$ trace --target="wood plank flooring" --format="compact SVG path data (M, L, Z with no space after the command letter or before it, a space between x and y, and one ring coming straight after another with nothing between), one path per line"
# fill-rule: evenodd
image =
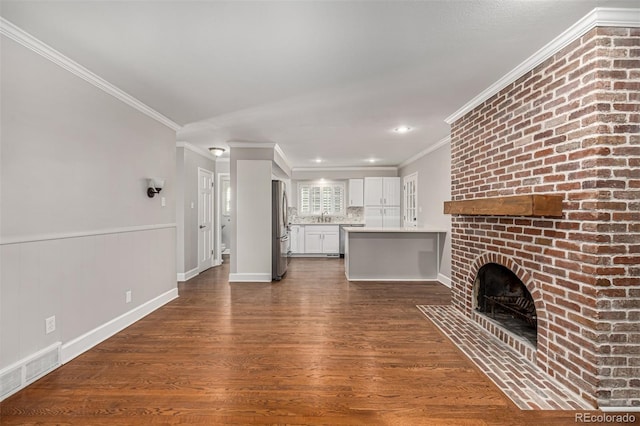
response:
M519 411L475 366L417 310L415 304L449 304L450 290L437 283L350 283L345 280L342 259L294 259L284 280L274 283L227 283L228 265L213 268L179 287L179 298L1 403L0 420L1 425L50 424L79 425L224 424L427 425L479 425L574 424L574 412Z

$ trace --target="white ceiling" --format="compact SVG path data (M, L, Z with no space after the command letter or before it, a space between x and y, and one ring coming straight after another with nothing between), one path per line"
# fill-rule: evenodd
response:
M226 141L274 142L280 145L293 167L326 167L395 166L446 137L450 128L443 120L596 7L637 7L637 0L593 0L353 1L21 1L1 0L0 15L180 125L178 139L201 147L226 146ZM391 130L400 125L412 126L414 131L400 136Z

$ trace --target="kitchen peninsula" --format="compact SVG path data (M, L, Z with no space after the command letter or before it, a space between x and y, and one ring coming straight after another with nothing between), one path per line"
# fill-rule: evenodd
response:
M442 244L447 231L440 229L416 228L383 228L361 227L345 227L345 273L348 280L353 281L413 281L436 280L438 276Z

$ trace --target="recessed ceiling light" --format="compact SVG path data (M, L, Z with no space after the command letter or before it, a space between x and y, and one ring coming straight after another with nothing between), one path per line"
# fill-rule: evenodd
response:
M371 159L367 159L367 162L372 163L374 163L378 160L374 158L369 158Z
M412 130L412 128L408 126L400 126L396 128L395 127L394 132L401 134L407 133L408 132Z
M321 163L323 160L320 158L315 158L317 159L313 160L315 163Z

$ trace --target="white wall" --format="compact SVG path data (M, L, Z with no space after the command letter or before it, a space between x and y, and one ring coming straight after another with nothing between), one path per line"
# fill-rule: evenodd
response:
M19 361L55 342L63 342L63 356L72 357L80 346L68 346L86 333L91 333L120 316L157 302L177 296L175 261L175 132L30 50L3 37L0 64L1 109L0 230L0 369ZM161 194L152 199L146 196L146 177L164 177L167 183ZM45 334L45 318L56 315L56 329L53 333ZM132 303L125 303L125 293L132 291ZM161 207L161 196L166 198L166 207Z
M231 179L235 184L235 200L233 201L232 222L235 226L235 238L232 237L231 257L236 260L232 264L229 281L271 281L272 227L272 191L271 187L272 167L272 160L232 160Z
M418 171L418 227L428 227L443 228L448 230L447 236L442 246L443 254L441 259L440 272L443 282L449 282L451 275L451 240L450 236L451 222L450 216L443 213L443 202L451 200L451 156L450 145L447 144L401 168L398 173L401 178Z

